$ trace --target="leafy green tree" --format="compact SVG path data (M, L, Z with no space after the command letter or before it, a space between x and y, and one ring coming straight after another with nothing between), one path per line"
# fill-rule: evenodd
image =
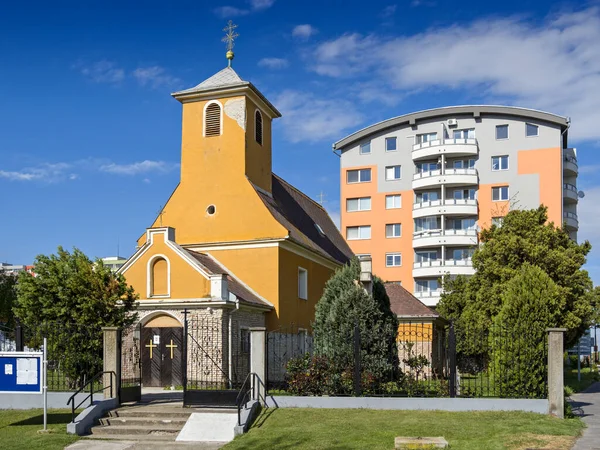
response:
M502 297L502 308L493 321L490 336L495 382L501 394L507 396L526 397L530 396L541 397L545 395L547 368L547 361L544 349L546 340L546 329L557 326L561 321L560 315L566 301L559 288L545 272L539 267L524 263L517 275L507 282Z
M59 360L61 373L71 380L75 380L82 375L90 376L101 370L102 340L101 328L105 326L127 327L134 323L137 316L134 311L136 296L132 287L128 286L123 276L114 273L99 260L94 262L77 248L71 253L58 246L57 254L47 256L38 254L35 261L35 277L27 273L20 274L17 286L17 300L14 307L14 313L25 326L30 345L39 345L41 337L48 337L49 358Z
M361 364L363 372L376 380L381 380L392 372L398 370L398 354L396 344L398 325L396 317L390 308L390 302L382 282L375 276L373 280L373 295L368 295L358 281L360 276L360 263L356 257L346 265L338 270L327 283L322 297L316 306L315 321L313 325L315 352L328 358L333 367L333 372L339 374L354 367L354 329L357 324L360 332Z
M578 244L570 239L567 232L548 222L547 207L541 206L537 209L511 211L506 215L502 226L482 230L480 236L481 246L476 249L472 259L476 274L470 277L444 278L443 283L445 291L437 308L443 316L456 321L457 333L464 328L487 330L502 308L506 284L517 275L525 263L539 267L555 284L562 299L557 314L560 319L557 325L568 329L566 346L573 344L589 325L595 296L592 282L587 272L582 267L591 248L589 242Z
M16 297L16 286L17 278L10 274L5 273L4 271L0 271L0 323L11 329L14 325L14 315L12 310Z

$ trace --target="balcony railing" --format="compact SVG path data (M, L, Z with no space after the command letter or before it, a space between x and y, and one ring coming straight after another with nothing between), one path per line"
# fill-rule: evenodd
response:
M431 230L425 230L417 231L413 233L413 238L417 239L423 237L432 237L446 235L455 236L477 236L477 229L447 229L443 231L440 229L433 229Z
M413 204L413 209L418 209L430 207L441 206L464 205L477 206L477 199L445 199L444 201L440 200L434 200L417 202Z
M578 220L578 215L576 213L568 212L564 212L563 215L564 218L570 218L576 220Z
M572 191L576 193L578 192L577 188L575 185L568 183L564 183L563 188L566 190Z
M572 156L565 156L564 160L573 164L577 166L578 166L578 161L576 157Z
M414 293L415 297L420 298L440 297L442 292L442 289L438 289L436 290L431 290L417 291Z
M444 145L477 145L477 140L474 138L447 138L443 139L438 139L420 143L413 145L413 150L418 150L424 148L437 146Z
M477 175L477 169L473 168L446 168L443 175L473 175ZM439 176L442 175L441 169L436 169L438 170L418 172L414 174L413 179L414 180L435 176Z
M439 260L431 260L419 262L415 262L412 267L416 269L421 268L431 267L454 266L472 266L472 261L470 257L465 259L461 259L457 260L453 259Z

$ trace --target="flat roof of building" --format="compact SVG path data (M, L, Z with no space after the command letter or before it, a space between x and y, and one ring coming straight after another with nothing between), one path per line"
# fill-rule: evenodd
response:
M568 128L570 122L569 118L542 111L531 109L511 106L489 105L463 105L457 106L444 107L425 110L391 118L369 126L353 133L334 143L332 148L335 150L342 149L373 134L403 125L415 125L420 121L444 116L459 115L471 115L476 118L485 115L507 115L533 119L550 123L557 125L564 129Z

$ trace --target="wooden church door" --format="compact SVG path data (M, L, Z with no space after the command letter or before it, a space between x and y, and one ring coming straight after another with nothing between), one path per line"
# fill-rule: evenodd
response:
M183 328L179 327L149 328L143 327L142 332L142 382L144 386L151 387L178 386L182 384L182 356Z

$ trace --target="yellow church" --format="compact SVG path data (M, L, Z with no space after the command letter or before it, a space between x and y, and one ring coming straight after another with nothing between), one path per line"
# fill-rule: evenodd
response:
M182 104L181 180L155 221L139 239L137 250L119 270L139 294L137 335L141 342L142 375L144 386L181 385L183 328L187 321L189 342L198 341L194 350L188 342L188 378L203 383L226 378L231 381L247 373L248 354L246 329L259 326L274 330L294 324L298 330L309 330L317 302L321 296L326 282L337 268L354 255L323 207L272 172L272 121L282 115L252 83L242 80L230 65L234 53L229 51L229 66L192 88L173 93L173 97Z

